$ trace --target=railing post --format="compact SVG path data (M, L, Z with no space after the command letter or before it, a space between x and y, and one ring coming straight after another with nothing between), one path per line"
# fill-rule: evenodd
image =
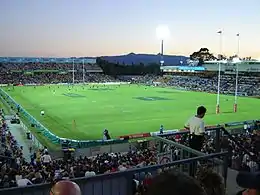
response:
M219 128L217 128L216 131L216 139L214 140L216 140L215 144L216 150L216 152L220 152L220 133L221 129Z
M228 171L228 167L229 161L228 163L229 159L229 154L227 153L224 157L223 162L223 166L224 166L223 168L223 172L224 184L226 188L227 179Z
M180 151L180 160L185 159L184 152L184 151L182 148ZM181 164L180 167L180 171L183 172L184 172L184 166L186 165Z
M127 177L126 182L127 180L126 193L124 194L129 195L133 195L133 187L132 183L133 179L133 174L132 176L129 172L128 174L127 172L126 179Z
M162 153L163 151L163 143L160 139L159 144L159 152Z

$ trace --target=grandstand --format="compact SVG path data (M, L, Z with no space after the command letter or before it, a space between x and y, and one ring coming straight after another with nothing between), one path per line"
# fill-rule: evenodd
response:
M255 131L259 129L259 113L254 109L259 105L259 101L256 97L260 96L260 77L258 68L252 69L251 62L246 62L245 66L250 65L250 68L241 68L239 74L239 97L240 110L234 114L232 108L235 89L235 75L230 72L230 67L225 65L221 73L221 101L224 110L219 116L214 113L217 88L217 66L207 62L201 67L185 67L181 66L161 67L162 75L109 75L92 59L65 58L61 59L47 59L41 58L17 59L2 58L0 64L1 89L0 90L1 104L5 111L1 111L1 133L2 137L1 156L4 167L1 163L2 175L0 194L29 194L49 194L51 183L57 179L71 179L79 184L83 194L126 195L136 192L132 187L133 180L141 183L140 188L146 190L151 179L161 173L166 172L170 169L183 172L198 179L195 172L201 168L212 169L224 179L227 189L227 194L232 194L236 191L234 179L234 171L243 168L248 168L252 171L258 169L259 161L259 140ZM202 151L197 151L189 148L188 139L188 131L182 128L185 121L193 112L194 108L203 103L208 109L208 115L206 119L208 126ZM20 133L29 138L33 148L31 152L31 162L26 162L20 143L12 134L15 125L20 125L23 129ZM112 135L112 140L102 140L102 132L106 127ZM12 124L10 115L17 114L21 124ZM22 185L17 181L25 179L32 186ZM166 128L162 135L159 131L159 127L162 123ZM15 169L14 177L9 177L9 169ZM50 154L52 159L47 162L42 161ZM41 110L45 110L45 116L40 115ZM246 161L242 160L244 156L248 157ZM20 165L24 167L22 172Z

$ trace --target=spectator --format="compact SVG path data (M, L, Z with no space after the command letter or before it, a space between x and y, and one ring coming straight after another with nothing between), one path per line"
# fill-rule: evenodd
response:
M172 172L167 172L161 174L157 176L152 180L151 185L146 189L148 190L144 193L147 195L197 195L206 195L205 191L203 189L195 179L186 175L182 173Z
M49 164L52 160L51 157L48 152L45 152L41 159L42 161L45 165Z
M207 195L225 195L225 187L223 178L218 174L211 169L206 168L202 168L198 171L197 176L197 178L203 188L206 192Z
M32 183L35 184L39 184L43 183L43 178L40 172L36 172L35 175L36 176L32 179Z
M66 180L65 180L57 182L53 187L52 187L50 191L50 195L81 195L81 191L79 187L76 183Z
M197 115L192 117L186 122L185 127L187 129L190 131L190 147L196 150L201 151L203 144L203 140L205 132L205 128L203 119L206 113L206 108L203 106L201 106L197 108Z
M244 190L243 190L237 193L237 195L259 195L260 193L260 174L259 172L255 173L244 172L240 172L237 176L236 181L237 179L237 184L241 187L246 189Z
M85 173L85 177L91 177L96 175L96 174L90 167Z
M19 179L15 182L17 182L17 186L19 187L23 187L28 185L32 185L32 183L29 179L25 178L25 175L22 175L22 178L17 178Z

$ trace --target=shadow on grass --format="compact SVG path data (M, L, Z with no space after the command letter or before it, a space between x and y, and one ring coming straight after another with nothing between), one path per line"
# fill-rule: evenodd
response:
M157 91L158 93L169 94L175 93L177 92L171 91Z

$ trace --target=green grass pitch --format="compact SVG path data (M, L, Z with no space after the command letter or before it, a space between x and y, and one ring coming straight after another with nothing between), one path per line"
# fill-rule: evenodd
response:
M110 86L95 86L94 89L91 85L67 87L69 86L54 86L40 86L34 87L30 86L16 87L10 90L4 89L21 105L32 115L53 133L61 137L82 140L101 139L103 130L107 128L113 138L123 135L155 131L158 131L161 124L167 129L183 128L184 124L189 117L195 114L197 106L203 105L207 107L208 111L205 120L206 125L213 125L222 123L255 119L260 118L258 109L260 100L252 98L239 97L238 102L238 113L233 113L234 96L227 96L221 95L220 104L221 114L215 115L216 95L207 93L183 91L169 88L152 87L132 85ZM45 111L45 116L40 115L41 110ZM76 124L72 125L74 119Z

